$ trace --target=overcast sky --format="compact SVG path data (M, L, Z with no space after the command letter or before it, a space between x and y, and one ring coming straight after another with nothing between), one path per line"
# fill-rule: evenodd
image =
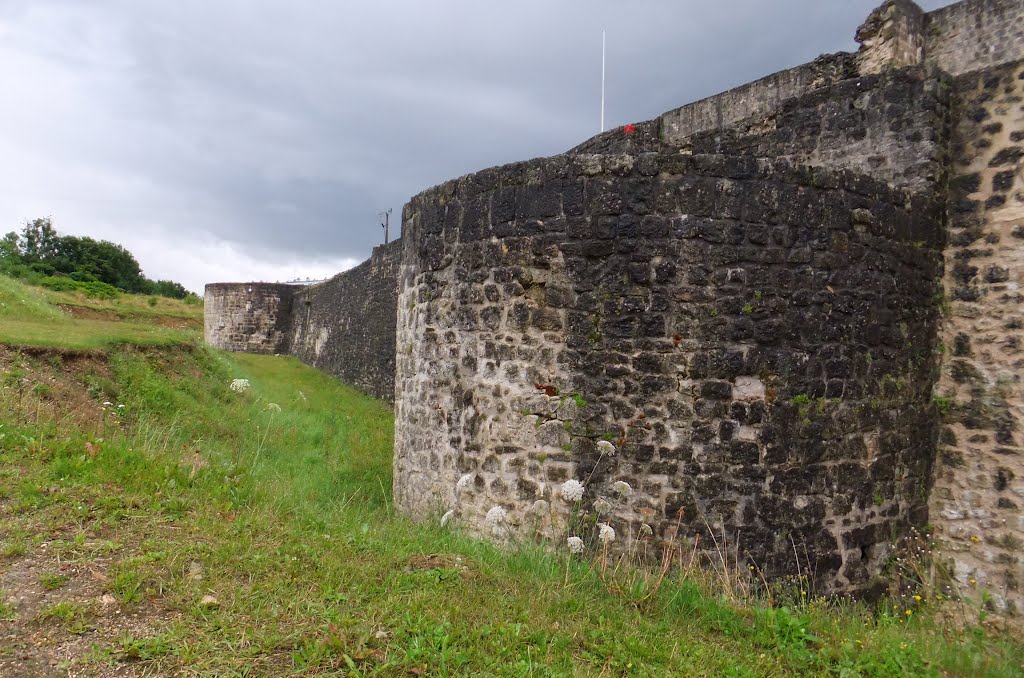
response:
M389 0L357 3L325 0L0 0L0 233L19 228L27 219L50 215L59 231L116 241L134 252L149 277L178 280L199 293L206 282L326 276L360 262L383 237L376 212L392 207L396 233L403 203L414 193L450 178L497 164L564 151L598 132L601 29L607 27L607 127L649 119L667 110L834 51L855 49L854 30L880 0L723 0L713 3L691 0L520 0L516 2ZM921 4L931 10L950 2L932 0Z

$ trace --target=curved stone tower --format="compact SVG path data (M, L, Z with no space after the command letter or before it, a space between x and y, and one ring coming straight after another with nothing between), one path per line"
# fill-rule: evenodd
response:
M231 351L270 354L288 352L292 305L296 285L251 282L247 283L215 283L206 285L204 299L204 336L206 343L217 348Z
M939 205L865 176L754 158L646 153L637 155L568 155L494 168L441 185L414 197L406 207L398 308L395 494L399 509L418 517L452 510L462 524L475 531L565 538L571 507L557 492L562 482L575 478L586 486L583 508L595 508L625 544L651 531L655 542L699 535L710 550L724 529L744 559L774 576L809 571L826 590L856 590L866 586L899 534L925 517L938 417L932 400L941 238Z

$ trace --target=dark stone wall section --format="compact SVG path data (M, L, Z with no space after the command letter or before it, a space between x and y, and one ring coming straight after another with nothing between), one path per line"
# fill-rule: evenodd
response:
M683 147L695 153L747 154L762 157L780 157L807 164L854 170L902 187L925 190L944 179L952 90L949 77L929 67L910 67L841 81L787 101L770 114L755 117L713 134L695 135Z
M686 135L672 130L673 118L678 112L669 112L655 120L635 124L628 133L621 127L597 136L572 149L569 153L621 153L635 155L646 152L671 152L677 149L684 153L742 155L785 158L796 163L855 170L900 186L926 190L945 179L947 140L950 128L952 86L950 78L932 67L915 66L862 76L837 67L833 72L845 78L822 78L815 89L776 102L772 107L763 101L756 115Z
M295 355L304 362L335 376L373 396L389 402L394 400L396 298L399 263L402 247L401 240L375 248L367 261L322 283L307 287L285 284L257 283L219 283L206 285L204 319L206 343L230 351Z
M879 572L895 536L926 519L927 494L935 446L937 412L932 402L942 221L939 203L864 176L747 157L644 154L564 156L495 168L442 185L412 198L404 215L405 246L399 313L398 385L395 492L398 506L414 514L451 509L478 529L492 506L504 507L509 525L528 526L539 499L550 505L550 525L564 521L557 484L572 476L587 484L587 506L610 505L602 516L627 544L651 528L655 539L700 534L705 548L713 544L708 528L739 540L740 554L772 577L795 573L794 547L822 590L863 590ZM627 499L614 490L619 480L634 489ZM473 476L471 491L456 489L465 474ZM601 440L614 442L615 456L601 453Z
M399 262L402 244L400 240L374 248L372 255L367 261L324 282L298 291L295 296L290 352L305 362L339 378L373 396L390 402L394 400L396 299Z

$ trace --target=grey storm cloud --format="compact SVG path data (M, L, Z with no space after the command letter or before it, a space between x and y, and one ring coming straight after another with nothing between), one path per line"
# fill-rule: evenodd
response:
M600 31L607 29L607 127L648 119L670 109L829 52L854 49L853 32L877 2L873 0L695 1L528 0L514 3L392 0L365 4L323 0L178 0L0 0L0 73L6 90L0 113L0 231L15 229L25 218L52 213L59 230L96 235L155 253L143 267L196 286L232 275L265 278L283 260L331 265L363 259L382 236L376 212L390 206L397 215L410 195L446 179L496 164L561 152L599 132ZM217 246L240 256L230 271L224 257L158 255ZM949 3L932 0L926 10Z

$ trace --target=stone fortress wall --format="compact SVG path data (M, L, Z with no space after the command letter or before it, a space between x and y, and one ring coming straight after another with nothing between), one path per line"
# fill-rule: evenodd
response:
M719 533L741 534L740 551L774 577L809 568L826 589L863 587L889 553L891 536L923 520L938 421L931 397L941 239L939 205L862 176L739 156L640 155L565 156L509 166L451 182L414 198L406 208L398 346L412 347L398 361L396 504L413 514L427 515L440 503L466 524L479 527L496 504L506 509L508 530L564 531L571 507L557 495L561 481L585 478L587 504L603 500L609 507L603 519L627 542L649 527L655 540L700 533L710 549ZM602 455L601 440L613 442L615 455ZM614 490L618 481L633 488L628 497ZM792 542L800 544L800 564L795 563Z
M370 258L355 268L338 274L325 282L308 286L271 283L214 283L206 286L204 315L205 339L208 344L230 351L272 354L290 354L378 398L389 401L394 399L396 300L397 296L398 258L401 252L401 241L375 247Z
M253 283L215 283L206 285L204 300L204 338L208 344L231 351L272 354L287 352L291 321L291 312L296 286L283 284Z
M371 395L392 402L395 391L395 341L398 268L402 244L399 240L375 248L370 258L358 266L335 276L324 283L303 288L296 293L292 313L289 352L309 364L333 375Z
M822 590L855 592L872 589L893 545L912 527L931 523L964 590L984 590L996 609L1024 611L1024 462L1020 438L1024 404L1019 353L1023 223L1024 0L969 0L927 14L908 0L889 0L857 31L858 53L830 55L634 125L606 132L559 156L491 169L440 185L411 199L403 214L403 238L387 258L323 292L277 303L288 316L286 349L357 384L379 383L388 366L383 358L341 367L356 354L329 348L366 328L349 320L383 313L388 320L357 336L362 346L382 332L395 360L396 447L394 488L397 507L420 518L443 513L479 534L565 536L570 508L559 496L560 483L575 478L586 485L583 507L617 530L620 545L638 539L664 541L723 529L739 540L740 553L773 576L795 573L794 544ZM255 321L238 311L243 297L209 286L207 340L233 350L267 350L272 314L252 299ZM381 295L352 316L352 298ZM396 288L385 282L398 269Z

